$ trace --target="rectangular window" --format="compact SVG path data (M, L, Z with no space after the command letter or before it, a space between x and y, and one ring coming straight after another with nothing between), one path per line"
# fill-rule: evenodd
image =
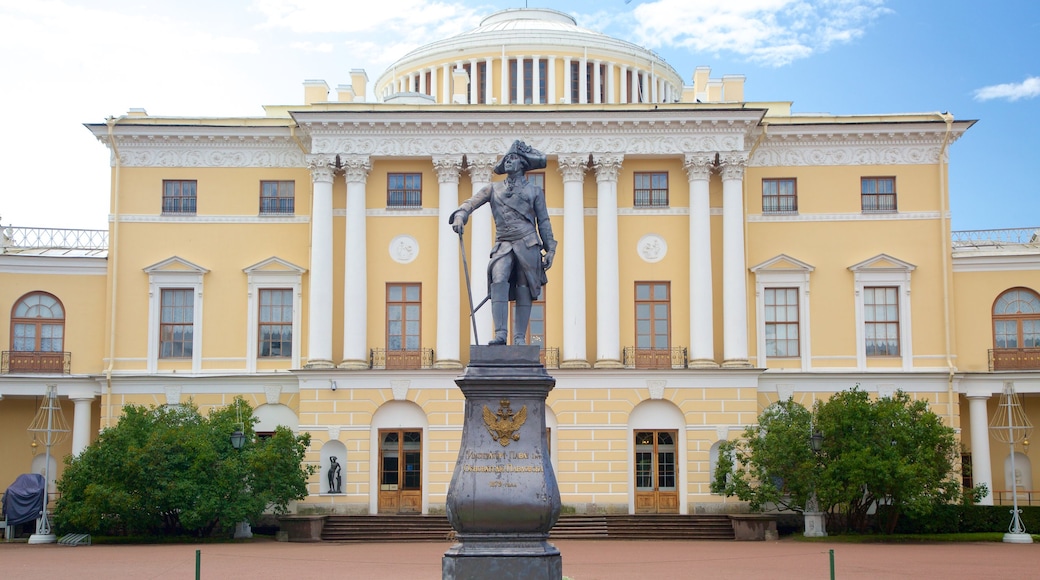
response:
M294 215L294 197L295 181L260 181L260 215L283 214Z
M864 287L864 312L866 356L900 356L898 287Z
M197 180L163 180L163 186L162 209L162 214L196 214Z
M666 282L637 282L635 287L636 309L636 349L668 350L670 346L670 284Z
M634 176L634 207L667 207L669 202L668 197L668 172L636 172Z
M571 90L570 101L573 105L579 103L580 83L579 85L580 62L571 62L571 69L569 72L571 79Z
M192 289L162 289L161 294L160 337L159 358L191 358L193 349L194 298Z
M388 179L387 208L422 208L422 173L389 173Z
M895 177L863 177L861 181L861 206L863 212L893 212L897 210L895 183Z
M418 351L420 347L421 297L421 284L405 284L389 283L387 287L387 351Z
M765 343L767 357L799 357L799 313L798 292L796 288L766 288L764 292Z
M796 179L763 179L762 184L762 193L763 213L782 213L797 212L797 202Z
M477 74L474 81L478 83L477 90L477 96L479 104L483 104L487 102L486 93L487 66L485 62L479 62L477 65Z
M293 304L292 291L288 289L259 289L259 325L258 329L259 343L258 357L288 357L292 355L292 342Z
M530 184L544 191L545 187L544 180L545 175L544 172L530 172L525 174L525 176L528 180Z

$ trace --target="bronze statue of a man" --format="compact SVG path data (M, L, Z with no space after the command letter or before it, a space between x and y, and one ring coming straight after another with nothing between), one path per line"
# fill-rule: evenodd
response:
M538 298L547 279L545 271L551 267L554 258L556 245L546 207L544 191L530 182L524 174L528 171L546 168L546 156L517 139L493 170L497 175L507 174L507 179L484 187L452 213L448 221L455 232L461 234L470 214L483 204L490 203L496 227L496 242L492 249L488 269L489 296L491 303L495 335L488 345L505 345L507 340L508 310L510 300L515 301L513 345L524 345L533 300Z

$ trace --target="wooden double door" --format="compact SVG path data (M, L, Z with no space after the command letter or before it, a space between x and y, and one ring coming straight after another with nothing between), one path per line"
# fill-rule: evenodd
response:
M635 431L634 477L635 485L635 514L679 514L679 502L677 486L676 461L677 455L677 430L664 430L660 431Z
M401 430L379 430L379 468L378 513L385 514L422 513L422 433L420 429L405 429Z

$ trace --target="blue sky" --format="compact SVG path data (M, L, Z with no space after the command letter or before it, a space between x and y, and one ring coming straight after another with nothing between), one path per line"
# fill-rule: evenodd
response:
M713 75L745 74L745 97L751 101L793 101L795 113L855 114L950 111L956 118L980 121L951 148L950 182L954 230L1040 226L1040 187L1032 174L1040 163L1040 1L1000 0L988 4L964 0L561 0L500 1L392 0L360 3L355 0L34 0L0 0L0 105L7 114L1 157L8 178L0 199L0 225L106 228L109 186L108 151L81 126L140 106L153 115L210 116L262 116L262 104L300 104L304 79L323 79L332 87L350 82L349 69L365 68L372 83L395 60L417 46L473 28L485 16L505 8L548 6L575 16L579 25L649 47L665 58L689 83L695 66L712 66Z

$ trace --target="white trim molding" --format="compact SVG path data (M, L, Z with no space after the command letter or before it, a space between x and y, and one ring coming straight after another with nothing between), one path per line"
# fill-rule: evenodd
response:
M174 256L143 269L149 277L149 303L148 326L147 372L155 374L158 370L159 348L159 337L162 290L173 289L192 289L194 298L193 314L192 373L198 373L202 369L202 344L203 278L209 270L176 256Z
M302 276L307 270L277 257L272 257L243 269L247 277L247 351L246 356L247 372L256 373L259 347L258 325L259 301L259 291L263 289L290 289L292 297L292 339L291 368L300 368L300 353L302 346Z
M856 325L857 370L867 370L867 362L865 340L865 318L863 296L863 289L869 286L896 287L899 299L899 327L900 355L903 371L911 371L913 367L910 296L911 290L911 274L916 266L885 254L880 254L848 267L854 273L854 297Z
M816 268L806 263L784 254L780 254L751 268L756 280L755 296L756 308L756 337L757 365L761 368L767 368L765 325L765 302L764 291L768 288L795 288L798 294L799 338L799 356L802 372L810 370L812 357L811 350L811 333L809 299L810 291L810 275Z

